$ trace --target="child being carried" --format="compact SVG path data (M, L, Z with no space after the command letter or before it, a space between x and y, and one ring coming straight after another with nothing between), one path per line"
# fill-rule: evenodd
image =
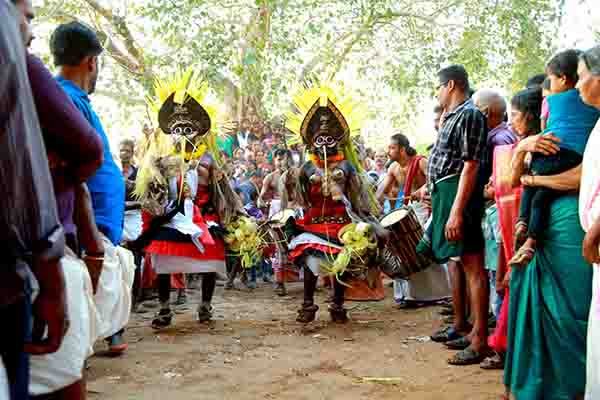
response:
M545 133L551 133L560 140L558 153L547 156L537 153L532 155L531 168L531 175L551 175L558 174L573 168L581 164L586 144L590 134L600 116L600 111L583 103L578 91L575 87L578 80L577 70L580 52L576 50L567 50L557 54L547 64L546 71L551 83L551 95L547 97L549 112ZM543 187L525 186L522 196L519 217L515 233L515 255L508 264L515 266L526 266L534 256L537 245L543 234L549 216L548 211L553 200L562 194L558 191Z

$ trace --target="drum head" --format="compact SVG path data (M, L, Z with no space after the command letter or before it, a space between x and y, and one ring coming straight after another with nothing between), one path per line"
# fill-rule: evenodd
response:
M391 212L386 215L382 218L380 222L383 227L388 227L392 226L406 217L409 213L410 212L406 209L399 209Z
M273 224L284 224L289 218L293 218L295 215L295 213L293 209L286 209L280 211L272 216L269 222Z

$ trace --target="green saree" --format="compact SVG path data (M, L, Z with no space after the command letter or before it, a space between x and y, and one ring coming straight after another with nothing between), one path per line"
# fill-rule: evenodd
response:
M582 258L582 245L584 234L579 221L577 196L568 195L558 199L552 205L546 234L532 262L525 268L512 270L510 289L508 349L505 371L505 384L509 386L516 400L573 400L575 396L584 393L586 372L585 368L587 327L592 291L592 267Z

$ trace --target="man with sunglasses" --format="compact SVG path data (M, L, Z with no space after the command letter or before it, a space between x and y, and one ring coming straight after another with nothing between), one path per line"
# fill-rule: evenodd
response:
M487 348L487 324L489 301L488 281L483 264L484 241L480 223L483 213L483 186L480 177L480 164L485 161L487 149L487 125L485 116L480 112L470 98L471 91L467 72L462 65L452 65L439 71L438 100L445 112L445 117L429 159L427 178L432 204L432 222L429 226L427 237L431 239L431 250L436 261L440 263L448 262L452 276L455 317L453 326L443 329L432 336L433 341L445 343L450 348L463 350L447 361L454 365L468 365L482 362ZM474 319L473 327L469 326L466 316L466 292L470 295L471 305L470 309Z
M95 32L88 27L78 22L72 22L58 26L51 36L50 47L55 64L59 69L58 82L79 110L101 138L104 146L103 162L95 174L88 179L87 183L91 197L96 224L103 237L104 247L104 254L92 254L87 250L85 258L98 260L103 265L96 297L97 306L103 322L99 329L100 336L107 338L110 351L117 354L122 353L128 347L122 338L123 328L129 317L133 273L129 274L129 267L134 267L120 262L125 250L118 247L121 240L124 220L125 186L121 172L114 160L107 135L98 116L93 108L89 97L95 90L100 68L100 58L103 48ZM105 285L113 285L113 288L105 288ZM133 255L125 253L127 259Z

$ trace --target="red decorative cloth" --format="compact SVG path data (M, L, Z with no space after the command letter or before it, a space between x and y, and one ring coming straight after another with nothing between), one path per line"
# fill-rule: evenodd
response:
M505 262L513 257L514 253L514 238L515 228L518 218L522 187L513 188L511 180L512 171L511 164L516 144L508 145L496 146L494 150L493 171L493 177L496 201L505 254ZM488 338L488 345L496 351L502 353L507 351L507 339L509 300L509 290L505 290L504 299L493 335ZM509 269L506 273L510 273Z
M201 253L197 247L191 242L181 242L161 240L154 240L146 247L145 252L149 254L158 254L192 258L200 260L206 260L225 259L225 254L224 243L220 240L215 240L210 233L206 222L218 220L216 216L209 216L203 217L198 207L194 205L194 211L193 222L202 229L203 233L199 240L204 246L205 252ZM142 210L143 231L148 228L153 216Z

